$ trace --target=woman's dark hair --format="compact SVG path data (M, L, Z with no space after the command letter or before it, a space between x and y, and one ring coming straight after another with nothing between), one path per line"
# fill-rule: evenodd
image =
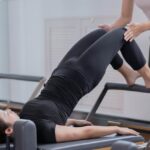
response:
M0 143L5 143L6 141L6 137L7 137L5 133L5 129L9 128L8 127L8 126L4 121L0 120Z

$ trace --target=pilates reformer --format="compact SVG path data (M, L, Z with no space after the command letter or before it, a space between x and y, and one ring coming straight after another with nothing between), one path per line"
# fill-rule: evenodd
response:
M121 141L119 142L125 141L130 145L131 143L131 145L135 143L144 143L144 138L141 136L136 136L132 135L128 136L109 136L101 138L85 140L68 142L55 144L38 145L37 143L36 136L36 128L33 122L29 120L20 120L15 123L14 128L14 143L11 144L10 145L8 141L7 144L0 145L0 150L6 150L6 147L11 147L8 149L21 150L70 150L82 150L101 149L111 149L111 145L113 150L118 150L117 148L119 147L116 142ZM106 83L106 84L103 90L98 99L91 110L91 111L86 118L86 120L91 120L100 104L102 101L108 90L124 90L136 92L150 93L150 90L145 88L144 86L139 85L135 85L131 87L128 87L128 86L124 84L110 83ZM128 150L138 150L136 149L129 149L125 148ZM135 144L137 148L141 147ZM121 150L125 150L122 148L118 149Z
M104 88L100 95L99 96L99 97L95 103L91 110L88 114L86 118L86 120L91 121L96 112L102 101L109 89L110 90L123 90L128 91L135 92L150 93L150 89L145 88L144 86L138 85L134 85L130 87L128 85L116 83L106 83ZM150 150L150 141L143 144L139 144L139 145L130 141L122 140L118 140L118 141L113 143L112 146L112 150Z
M54 150L58 149L63 150L76 149L74 150L84 149L88 150L95 149L111 149L110 147L112 146L112 150L149 150L149 144L145 143L144 142L144 138L143 140L139 138L143 138L140 136L115 136L113 137L105 137L103 138L86 140L73 142L68 142L60 144L55 144L39 146L39 150L40 148L44 148L46 150ZM125 84L113 83L106 83L103 90L100 95L98 99L91 110L89 114L87 115L86 120L90 121L93 117L101 103L108 90L122 90L135 92L150 93L150 89L148 89L143 86L139 85L135 85L131 87ZM139 144L136 144L137 143Z
M132 135L128 136L113 136L93 139L76 141L60 143L56 144L47 144L39 145L37 144L36 135L36 128L33 122L29 120L22 120L24 119L17 121L14 126L14 144L9 146L8 145L6 146L11 148L9 149L11 150L14 148L16 150L90 150L95 149L104 150L105 147L108 150L110 149L111 145L115 142L120 140L124 141L128 141L138 143L142 143L144 142L144 138L141 136L136 136ZM2 145L3 147L3 149L0 148L0 150L5 150L4 147L4 145ZM9 143L10 142L6 143L9 144Z

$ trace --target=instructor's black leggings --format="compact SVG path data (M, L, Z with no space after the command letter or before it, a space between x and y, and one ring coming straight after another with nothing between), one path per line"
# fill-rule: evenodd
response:
M120 68L123 62L123 61L119 55L117 54L120 49L123 56L130 66L135 70L137 70L144 66L146 62L144 57L140 49L136 43L135 41L131 42L126 42L124 39L124 34L125 30L124 28L120 28L107 33L106 32L106 31L99 29L96 30L90 33L77 42L70 50L57 67L60 68L65 65L70 67L75 68L81 72L86 78L91 90L95 86L95 84L96 86L103 76L108 65L111 63L112 67L116 69Z

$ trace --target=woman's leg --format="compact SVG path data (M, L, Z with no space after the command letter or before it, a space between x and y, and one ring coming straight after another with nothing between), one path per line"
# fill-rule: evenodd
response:
M145 83L146 88L150 88L150 69L148 65L149 64L145 64L142 68L138 70L138 71L143 78Z
M123 76L125 79L128 85L130 86L134 85L136 80L140 77L142 76L136 71L131 68L131 67L124 63L118 70Z
M121 52L123 56L127 62L134 70L138 70L142 68L146 63L146 61L138 45L137 45L135 41L131 41L133 42L127 42L127 44L126 44L122 47Z
M91 32L76 43L69 51L62 60L59 64L58 66L61 67L61 65L62 65L68 60L74 57L75 58L79 57L83 52L99 38L105 34L107 32L101 29L98 29L96 30L92 32ZM137 77L137 73L135 71L131 70L132 69L128 67L123 64L123 61L119 55L117 54L111 63L111 65L112 65L114 69L118 70L124 77L126 80L128 84L129 85L135 84L134 83Z
M118 53L117 53L115 57L113 59L111 63L112 67L116 70L121 73L121 74L125 79L127 83L129 86L134 84L137 78L140 77L139 73L131 68L132 67L127 66L123 61L123 60Z
M124 57L125 55L129 57L130 62L133 58L127 55L129 55L129 53L123 49L123 46L129 45L129 47L134 49L134 50L133 54L136 53L137 46L135 42L130 43L125 41L123 35L125 31L124 29L117 29L115 30L110 32L106 34L100 38L93 44L83 53L80 56L77 60L74 60L74 62L78 68L84 75L87 79L90 84L91 89L96 85L97 85L103 76L107 67L110 63L114 57L117 53L119 49L122 49L123 53L124 51ZM134 66L138 67L137 66L142 69L144 64L144 69L145 68L144 61L141 61L137 59L137 61L138 65L132 64L131 63L132 67ZM131 62L134 63L136 62ZM144 72L143 70L142 73ZM144 75L146 74L145 72Z
M62 65L68 60L72 58L76 58L80 56L83 52L87 50L88 48L89 47L98 39L106 33L107 32L101 29L96 29L98 30L95 30L91 32L78 41L69 51L64 57L61 62L60 62L58 66L60 67Z
M126 42L123 37L125 30L126 29L117 29L105 34L95 42L84 52L80 55L80 57L75 60L71 63L74 63L74 67L75 65L87 79L87 82L89 82L90 88L91 89L96 86L103 76L107 67L110 63L116 54L117 54L118 50L122 48L122 47Z
M119 54L117 54L113 59L111 63L112 67L119 72L120 72L123 77L124 77L126 81L129 86L133 85L135 83L136 79L140 77L140 74L136 71L134 70L130 67L125 64Z
M130 68L123 64L122 66L121 63L121 59L119 55L116 55L113 60L111 64L112 64L113 68L118 70L125 78L128 84L130 85L134 84L135 80L141 75L144 79L146 87L150 87L150 82L149 73L150 71L145 59L140 49L136 43L135 41L131 41L133 42L129 42L122 47L121 52L123 56L129 65L135 70L139 72L139 73L136 72L131 70ZM114 65L116 64L121 64L120 65L120 68L118 68ZM141 70L139 69L144 68Z
M148 65L147 63L146 65L146 61L140 49L136 43L135 41L131 41L133 42L128 42L128 44L124 45L122 49L121 48L121 52L124 57L128 63L133 69L138 71L139 73L143 78L145 82L145 86L148 88L150 88L150 69Z

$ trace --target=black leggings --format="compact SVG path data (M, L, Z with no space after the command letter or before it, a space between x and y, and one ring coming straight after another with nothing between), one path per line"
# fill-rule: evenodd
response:
M65 56L61 62L60 61L60 65L62 64L69 59L73 57L78 57L85 51L97 40L105 34L107 33L107 32L101 29L98 29L90 33L84 37L73 46ZM139 70L146 62L144 57L140 49L134 40L132 43L130 42L121 48L121 52L123 56L129 65L135 70ZM118 69L122 66L123 62L122 58L118 55L120 54L116 54L116 55L111 62L112 67L117 70ZM113 47L113 44L112 45Z
M103 76L108 65L111 63L112 67L116 69L120 68L123 62L121 58L117 53L120 48L122 54L125 59L133 69L137 70L144 66L146 62L144 57L140 49L137 45L135 41L131 42L126 42L124 39L124 35L125 29L121 28L120 28L107 33L104 30L98 29L90 33L77 42L70 50L63 59L58 66L58 68L60 68L65 65L72 66L72 68L76 68L79 72L86 77L89 86L90 84L90 89L91 89L95 86L96 86Z

